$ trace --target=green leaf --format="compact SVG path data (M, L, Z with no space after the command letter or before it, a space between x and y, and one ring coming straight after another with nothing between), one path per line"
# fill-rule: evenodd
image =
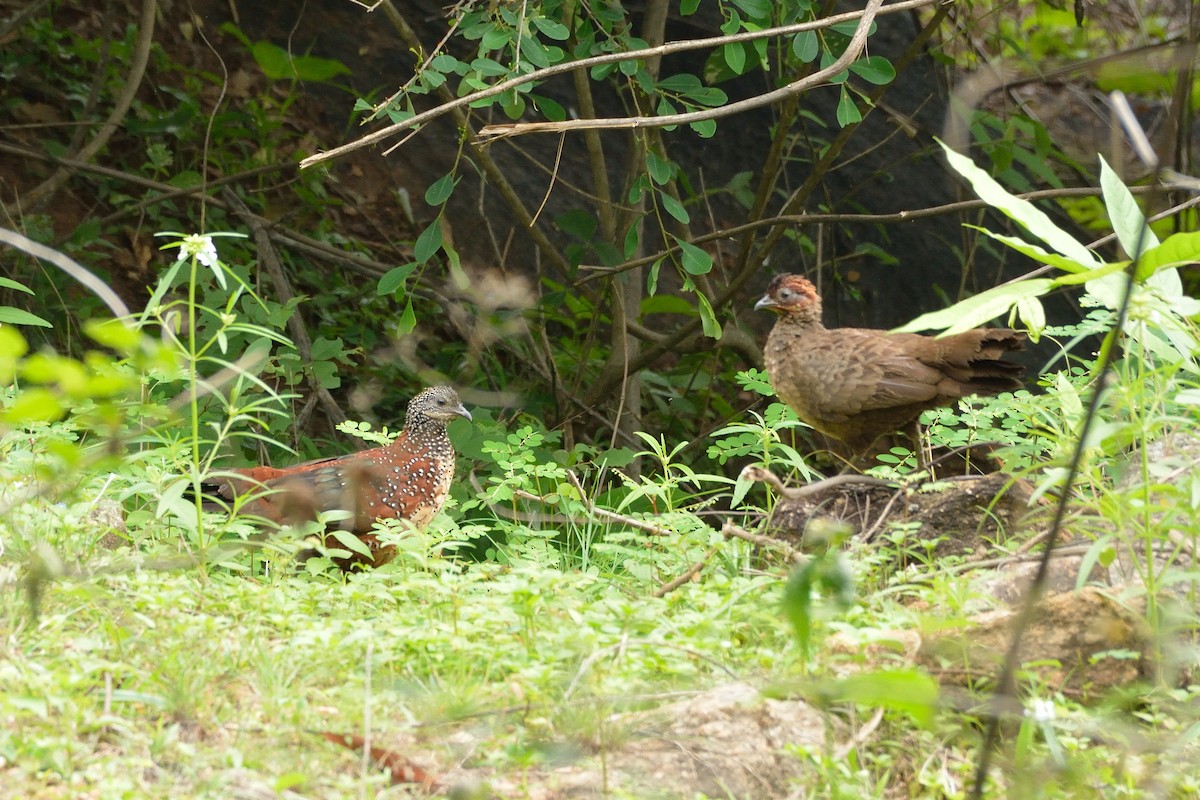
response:
M670 180L674 172L674 165L668 160L663 158L653 151L646 152L646 165L651 178L657 185L664 185Z
M792 49L795 56L803 63L811 63L816 59L819 51L819 41L815 31L802 31L793 38L792 45Z
M44 319L29 312L9 306L0 306L0 324L25 325L44 327L49 328L53 327L49 322Z
M746 53L740 42L734 42L723 46L722 51L722 56L726 64L735 75L739 75L743 74L746 63Z
M531 19L532 25L549 38L560 41L567 40L570 36L570 31L567 26L557 21L544 17L536 16Z
M508 74L508 69L498 62L492 59L480 57L475 59L471 62L470 68L482 77L493 77L504 76Z
M690 217L684 206L675 198L666 192L659 193L663 208L674 218L682 224L688 224L690 221Z
M64 416L66 409L56 394L49 389L36 387L20 391L15 398L0 414L0 419L9 425L18 425L37 422L48 423L55 422Z
M920 726L926 728L931 725L938 705L939 691L938 685L931 677L920 671L908 669L858 673L835 683L834 695L840 700L870 707L878 707L907 714Z
M8 362L13 363L28 352L28 344L20 332L11 327L0 326L0 362ZM0 385L5 385L8 381L0 380Z
M419 264L426 262L437 252L442 245L441 217L438 216L420 233L414 245L414 260Z
M567 113L564 107L556 101L543 95L537 95L531 94L529 97L534 104L542 113L545 118L550 121L561 121L567 119Z
M816 572L814 560L799 567L793 572L785 586L782 604L785 616L792 625L804 657L808 657L812 625L812 607L813 585Z
M430 185L425 194L425 200L428 205L436 207L441 205L447 201L452 194L457 181L452 171L446 174Z
M660 80L657 85L660 90L684 94L701 89L703 86L699 78L694 75L685 73L671 76L667 78Z
M34 294L33 290L18 282L4 277L0 277L0 288L6 288L21 291L31 295Z
M828 50L822 50L820 56L820 68L823 70L830 68L836 60L834 53ZM848 78L850 73L848 69L844 69L828 79L829 84L843 84Z
M1033 279L999 286L957 303L946 309L923 314L906 325L896 328L894 332L914 332L932 329L945 329L943 335L951 335L975 328L999 316L1004 315L1021 299L1042 296L1056 286L1056 281L1049 279Z
M261 71L271 80L284 80L325 81L342 74L350 74L350 70L339 61L311 56L292 56L286 49L267 41L258 41L251 48L251 53Z
M721 89L714 87L705 87L690 92L685 96L696 104L711 107L715 107L723 105L728 101L728 95Z
M464 74L469 69L468 65L452 55L443 53L436 56L431 60L430 65L434 69L443 73L451 73Z
M636 219L628 227L623 243L623 255L625 259L630 259L636 251L638 245L639 239L638 233L640 221Z
M367 558L371 558L371 551L367 544L361 540L358 536L351 532L335 529L329 533L338 543L353 553L359 554Z
M512 34L510 29L497 25L493 25L491 29L484 34L481 40L481 49L484 51L494 51L499 50L507 46L511 40Z
M580 209L572 209L564 213L555 219L556 225L565 232L584 242L590 241L598 228L598 224L594 214Z
M524 98L521 94L514 90L512 91L503 93L500 97L501 108L509 119L516 120L520 118L524 113L526 105Z
M1040 338L1041 332L1046 328L1046 320L1044 308L1040 300L1035 297L1023 297L1016 302L1015 307L1018 316L1028 329L1031 339L1035 344Z
M1090 275L1093 269L1064 256L1048 252L1038 246L1015 237L994 233L984 228L968 224L964 226L978 231L1037 261L1057 268L1069 273L1086 274Z
M655 260L647 272L646 283L646 291L652 298L657 292L659 278L662 265L665 259L664 255ZM689 312L691 310L689 305Z
M699 6L701 0L681 0L679 8L679 12L681 16L689 16L695 13Z
M403 288L407 279L417 267L416 262L393 268L381 277L377 285L377 294L381 296L394 294Z
M849 21L835 24L829 27L830 31L836 32L848 37L852 37L859 25L859 21ZM869 25L868 35L873 35L876 31L877 25L873 20Z
M715 133L717 126L716 120L700 120L690 123L689 126L693 131L703 138L711 138Z
M698 308L702 324L702 329L705 336L714 339L719 339L722 334L722 328L716 317L713 309L710 303L703 293L697 292Z
M1150 229L1134 197L1103 157L1099 155L1101 170L1100 182L1107 211L1115 233L1122 247L1131 259L1135 257L1139 249L1143 253L1159 244L1156 236Z
M88 336L98 343L128 356L137 350L141 342L141 333L137 328L117 320L100 320L94 319L84 322L84 329Z
M889 60L880 56L870 56L858 60L850 64L849 70L871 83L877 85L884 85L890 83L896 76L895 69Z
M759 19L761 20L770 16L772 3L767 0L733 0L734 4L743 10L750 18Z
M843 87L841 91L841 96L837 107L836 114L839 125L844 128L862 121L862 116L849 92Z
M404 336L409 334L415 329L416 323L416 318L411 299L409 299L403 312L396 325L396 333L400 336Z
M1099 259L1069 234L1053 223L1047 215L1031 203L1010 194L994 179L968 158L956 152L938 140L946 154L950 166L968 181L978 196L989 205L999 210L1022 225L1032 234L1058 252L1090 268L1101 265Z
M1159 275L1167 268L1200 262L1200 232L1174 233L1160 244L1145 251L1138 265L1138 276ZM1156 285L1157 289L1176 296L1183 291L1177 276L1171 283L1177 285L1179 289L1175 290L1168 286Z
M529 62L539 68L545 68L551 65L551 55L548 49L542 42L535 38L527 36L520 40L520 52Z
M637 60L621 61L617 65L618 70L624 75L628 77L632 77L638 73L643 67L643 62Z
M331 390L339 388L341 385L340 371L335 363L328 361L310 363L309 368L313 377L317 382L320 387Z
M705 250L678 237L672 236L681 249L682 263L685 270L692 275L701 275L706 274L712 269L713 263L711 255Z

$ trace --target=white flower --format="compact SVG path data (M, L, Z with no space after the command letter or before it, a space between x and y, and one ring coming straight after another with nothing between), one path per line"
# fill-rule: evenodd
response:
M1031 707L1026 709L1025 716L1032 718L1035 722L1042 723L1048 723L1054 721L1056 715L1053 701L1038 699L1034 699Z
M217 264L218 258L217 252L211 237L197 234L185 236L181 241L177 260L182 261L194 256L202 265L210 268Z

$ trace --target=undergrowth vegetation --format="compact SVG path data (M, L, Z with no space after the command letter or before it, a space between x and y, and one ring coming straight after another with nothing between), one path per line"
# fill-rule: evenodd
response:
M7 785L27 796L206 796L294 790L309 797L388 792L386 776L368 762L353 767L320 733L356 734L436 760L461 759L495 772L547 770L581 752L615 752L638 735L628 715L672 696L736 679L827 708L827 734L834 737L851 708L886 710L887 748L859 746L849 760L799 748L792 755L806 766L798 790L835 796L891 796L883 787L900 779L916 793L960 795L974 776L971 712L951 709L928 675L908 668L893 631L945 626L995 604L911 526L894 524L879 539L816 551L784 582L780 563L721 529L726 517L754 529L773 500L758 487L699 464L757 464L808 482L818 474L790 437L800 423L776 402L690 444L638 432L642 450L569 446L532 418L498 421L485 411L451 432L468 465L448 511L425 531L379 530L400 548L391 566L342 578L315 558L298 574L291 563L304 531L264 536L245 521L204 513L191 489L229 453L252 451L287 416L286 363L295 353L280 327L256 323L269 306L221 255L222 238L172 235L164 245L178 253L143 314L131 319L88 324L80 358L29 349L18 325L0 326L3 593L5 724L0 741ZM1138 298L1125 322L1126 342L1069 493L1080 511L1075 529L1087 546L1080 581L1097 565L1130 564L1126 603L1139 596L1158 645L1156 680L1115 706L1090 706L1029 674L1024 680L1028 709L996 784L1027 797L1137 795L1159 780L1179 797L1197 791L1191 771L1173 765L1192 756L1189 635L1196 618L1168 590L1192 597L1196 575L1180 562L1200 528L1194 453L1163 444L1193 435L1198 397L1191 301L1178 294L1175 267L1196 257L1196 235L1181 234L1137 249ZM1050 501L1058 494L1098 376L1095 363L1068 351L1071 367L1043 374L1040 389L929 412L930 436L940 447L997 441L1005 466ZM1106 265L1071 261L1065 234L1012 205L1009 211L1057 254L1012 241L1059 268L1066 283L1100 288L1095 302L1104 307ZM1057 279L1004 287L931 319L969 326L1012 305L1036 321L1035 299ZM1118 182L1105 186L1118 230L1137 231L1141 217ZM1032 331L1066 341L1084 331L1110 329L1118 309L1113 301L1084 326ZM913 454L897 448L875 473L892 479L913 475ZM745 389L770 395L765 376L750 369L739 377ZM965 166L975 186L1007 203L1008 195ZM387 436L351 422L342 430L376 442ZM693 443L707 448L707 462L681 458ZM882 646L882 654L863 663L864 648ZM1113 645L1112 658L1138 657Z
M0 797L550 797L579 769L612 797L701 797L678 776L629 778L628 753L658 735L683 752L701 752L712 730L682 733L644 714L734 683L762 693L745 715L764 719L768 702L812 709L815 738L772 743L787 775L761 797L966 797L1062 798L1199 797L1196 547L1200 547L1200 344L1184 269L1200 260L1200 235L1149 220L1114 170L1099 164L1100 198L1067 202L1072 216L1111 228L1122 251L1108 260L1009 188L1060 183L1061 168L1090 170L1056 149L1039 125L978 110L968 129L990 169L948 149L942 155L990 208L1008 217L1021 237L974 226L980 246L1034 260L1046 268L917 318L907 330L958 331L1003 318L1029 331L1046 363L1026 389L925 413L928 444L1002 467L999 491L935 536L915 512L960 483L930 476L914 448L894 447L869 472L886 494L864 500L866 531L823 518L785 536L775 515L795 499L749 479L745 467L763 467L793 487L819 482L832 466L813 453L808 431L750 362L757 346L730 309L737 290L786 242L806 258L820 251L820 235L795 222L837 153L905 65L851 48L857 21L753 39L770 25L806 25L818 18L810 3L721 2L723 35L697 74L668 74L628 53L647 48L618 5L534 4L463 4L456 29L475 56L423 50L411 81L389 98L360 98L356 111L397 124L508 80L505 90L462 103L519 122L535 111L551 124L573 116L535 73L582 59L632 113L702 113L727 105L726 81L760 72L773 82L851 62L828 80L838 100L831 121L810 120L797 97L785 100L762 181L743 172L712 188L690 175L656 128L630 138L636 158L592 140L593 179L624 170L624 183L576 195L552 223L561 240L537 241L537 276L478 274L464 265L451 209L490 168L468 116L457 118L451 167L416 196L394 192L413 229L370 247L334 224L355 217L358 199L318 170L289 167L318 146L283 123L301 81L334 85L346 67L223 28L270 82L259 93L210 70L182 66L131 26L116 40L33 19L28 39L63 57L54 85L67 97L120 93L125 66L142 50L169 105L133 98L125 124L140 146L111 154L139 182L105 183L96 200L118 210L55 235L57 209L34 192L20 227L63 259L26 260L0 283ZM341 574L327 557L296 561L320 523L274 530L202 508L202 480L243 463L288 463L385 440L413 388L452 379L474 415L449 427L460 465L445 512L419 531L380 521L375 532L398 556L381 569ZM1077 567L1056 590L1099 593L1125 616L1056 620L1090 645L1087 663L1060 663L1032 632L1010 687L996 686L1001 664L928 653L923 643L959 629L982 641L987 620L1022 604L1028 573L997 589L999 569L1032 564L1049 538ZM720 207L754 222L778 212L773 233L721 254L728 232L689 229ZM1004 23L1001 49L1024 58L1088 43L1091 32L1057 36ZM144 306L122 314L71 259L146 289ZM1077 323L1049 325L1043 301L1067 293L1087 312ZM19 46L1 62L5 75L33 71L37 52ZM784 163L804 162L815 178L785 192ZM233 85L242 96L211 116L203 100ZM170 192L213 192L199 216ZM679 124L706 139L719 123L706 117ZM852 254L895 262L881 246L863 242ZM1001 499L1020 494L1023 516L1005 516ZM429 780L397 773L396 760L428 770ZM758 796L721 785L704 796ZM855 293L848 269L830 282ZM1057 507L1066 510L1061 532L1047 522ZM592 100L581 70L578 101ZM926 10L931 31L945 12ZM980 737L998 719L997 741Z

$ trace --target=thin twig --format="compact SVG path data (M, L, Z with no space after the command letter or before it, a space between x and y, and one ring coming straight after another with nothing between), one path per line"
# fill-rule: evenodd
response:
M686 570L681 574L675 578L663 584L651 594L653 597L660 598L673 591L689 581L697 575L706 564L711 557L716 553L718 548L714 547L708 550L700 560L694 563Z
M900 212L881 214L826 213L784 214L763 218L698 236L690 240L691 244L699 245L729 239L764 228L782 228L786 229L830 223L875 225L906 222L988 208L987 202L978 198ZM581 264L579 269L589 273L576 280L575 285L646 265L680 252L682 248L676 245L650 255L633 259L611 267ZM1099 196L1103 190L1098 187L1070 187L1039 190L1015 194L1017 198L1033 200ZM1128 187L1136 195L1189 188L1186 182L1180 181L1150 186ZM1018 281L1034 277L1035 272L1012 279ZM1108 240L1111 236L1091 243L1089 249Z
M834 758L835 762L842 762L852 750L864 743L867 739L878 727L883 718L885 708L879 707L865 724L858 729L852 737L835 750Z
M773 548L782 551L790 561L798 565L806 564L810 560L808 556L784 541L763 535L750 533L728 520L721 529L721 533L728 537L738 538L760 546Z

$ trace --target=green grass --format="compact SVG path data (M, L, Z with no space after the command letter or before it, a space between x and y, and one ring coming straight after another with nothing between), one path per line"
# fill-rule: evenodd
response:
M0 593L0 649L2 793L8 797L228 797L233 786L289 786L307 796L339 796L384 790L383 776L374 768L362 773L357 755L324 742L312 730L362 734L368 725L381 747L414 734L437 754L448 732L467 724L484 736L473 762L507 764L515 752L578 738L596 713L639 707L643 695L708 686L736 675L758 683L793 671L795 657L789 634L776 611L778 584L763 577L714 579L654 600L644 586L534 565L475 564L407 574L390 569L338 579L283 576L258 579L214 572L143 570L47 585L35 621L20 586L10 583ZM442 768L457 762L443 751Z

